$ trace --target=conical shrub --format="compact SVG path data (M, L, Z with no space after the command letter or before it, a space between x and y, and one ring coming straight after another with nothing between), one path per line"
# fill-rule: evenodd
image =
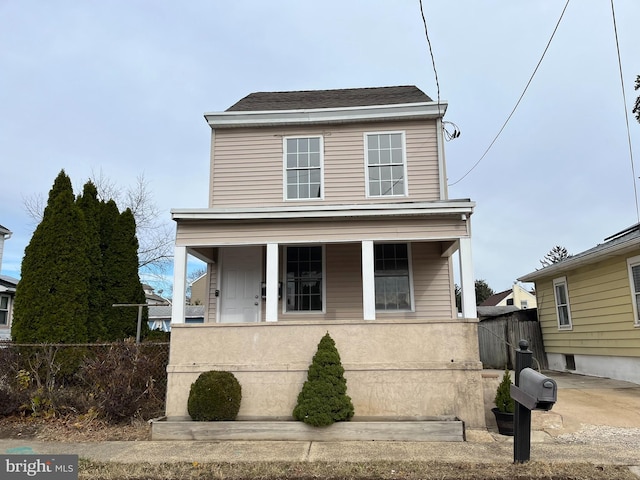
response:
M505 369L503 377L496 391L496 395L494 400L496 407L500 412L507 413L513 413L515 410L515 404L513 399L510 393L510 388L512 383L510 373L508 369Z
M333 340L328 333L319 342L317 351L308 370L308 376L297 399L297 404L293 411L293 416L296 420L301 421L313 426L328 426L335 422L350 420L354 414L354 408L350 397L346 394L347 386L344 376L344 369L341 364L340 356Z

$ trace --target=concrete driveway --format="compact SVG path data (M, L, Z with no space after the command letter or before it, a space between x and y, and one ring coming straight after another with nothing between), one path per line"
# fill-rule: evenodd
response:
M550 412L534 411L532 417L532 429L545 432L555 437L572 434L590 426L603 426L621 429L638 429L640 439L640 385L633 383L606 378L586 376L564 372L544 371L545 374L556 381L558 386L558 400ZM487 425L490 431L497 432L494 418L490 410L493 406L493 397L502 374L499 370L487 370L483 372L485 407Z

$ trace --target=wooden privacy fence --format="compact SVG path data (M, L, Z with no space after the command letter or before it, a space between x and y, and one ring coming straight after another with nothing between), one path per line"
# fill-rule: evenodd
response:
M515 368L515 351L518 347L518 342L522 339L529 341L529 348L533 353L533 368L543 370L548 368L541 330L537 317L537 309L525 309L511 312L492 317L483 317L478 325L478 331L480 358L484 368L504 369L505 367L511 369Z

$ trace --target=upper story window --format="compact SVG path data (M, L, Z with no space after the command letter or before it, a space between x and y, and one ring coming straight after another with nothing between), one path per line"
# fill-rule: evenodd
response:
M629 275L634 316L634 325L640 327L640 255L627 260Z
M407 196L405 148L405 140L403 132L387 132L383 133L365 133L365 156L367 191L367 197L396 196Z
M375 297L376 309L380 311L411 310L412 305L409 244L375 244L374 253Z
M553 280L553 284L557 316L558 328L562 330L572 330L572 325L570 307L568 297L568 293L566 277L561 277Z
M285 200L292 200L319 199L323 197L323 187L322 183L323 173L323 146L322 137L317 136L313 137L284 137L285 193Z
M1 295L0 298L0 326L8 326L9 304L9 296Z

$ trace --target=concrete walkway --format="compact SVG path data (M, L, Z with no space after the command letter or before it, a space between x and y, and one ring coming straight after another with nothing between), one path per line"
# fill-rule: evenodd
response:
M25 439L0 439L0 453L76 454L83 458L104 462L136 463L191 462L251 462L258 461L307 462L326 461L330 462L397 461L427 461L489 463L511 463L513 459L513 439L496 434L494 425L489 425L489 431L467 431L467 442L316 442L230 441L210 442L190 441L88 442L80 443L44 442ZM551 412L535 412L530 460L536 461L569 463L582 462L636 466L640 465L640 385L599 378L550 373L559 385L558 402ZM640 475L640 467L633 470Z

